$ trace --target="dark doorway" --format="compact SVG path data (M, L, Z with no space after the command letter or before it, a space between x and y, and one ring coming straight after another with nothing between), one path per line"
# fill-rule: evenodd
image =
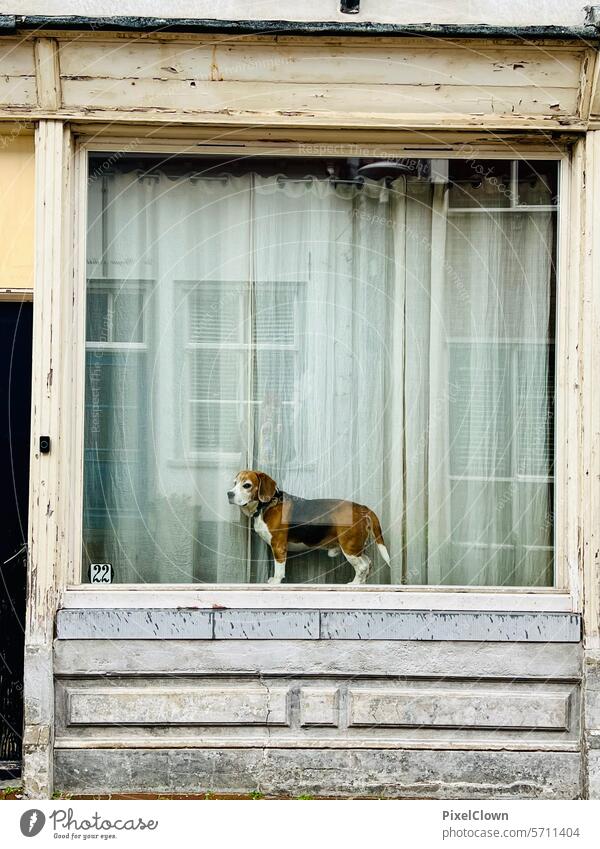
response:
M26 552L28 513L32 332L32 303L0 303L0 508L2 517L0 539L0 780L20 776L23 713L23 669L26 581Z

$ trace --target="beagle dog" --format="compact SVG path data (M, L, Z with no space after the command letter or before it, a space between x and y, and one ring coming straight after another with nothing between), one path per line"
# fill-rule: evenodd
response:
M390 565L390 558L383 539L380 523L376 514L367 507L349 501L333 499L304 499L282 492L271 477L261 471L243 470L236 475L232 488L227 493L229 503L240 507L242 513L253 519L254 530L271 548L274 559L274 574L267 583L280 584L285 577L287 553L325 548L331 558L341 553L356 571L352 584L365 584L371 568L371 562L364 552L369 540L373 537L385 562Z

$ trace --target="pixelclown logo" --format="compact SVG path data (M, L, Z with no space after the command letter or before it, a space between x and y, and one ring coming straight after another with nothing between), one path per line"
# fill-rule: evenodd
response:
M38 835L45 825L46 818L43 812L38 809L31 809L22 814L20 821L20 828L23 835L28 837L32 837Z

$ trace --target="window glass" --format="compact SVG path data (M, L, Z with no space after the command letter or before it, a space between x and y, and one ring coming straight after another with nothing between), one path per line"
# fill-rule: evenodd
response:
M273 534L287 533L286 583L337 583L541 586L553 584L554 329L557 163L501 160L398 160L261 157L257 158L120 156L98 154L91 157L88 211L83 576L87 581L92 563L111 563L114 582L213 583L264 583L274 575ZM277 483L272 500L251 502L245 513L227 499L239 470L259 471ZM386 548L376 545L378 518ZM288 519L275 517L278 502Z

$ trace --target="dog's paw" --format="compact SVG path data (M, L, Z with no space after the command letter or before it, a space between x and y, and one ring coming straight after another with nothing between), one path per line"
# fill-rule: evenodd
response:
M282 580L282 578L277 577L273 576L273 577L268 578L267 583L270 584L281 584Z

